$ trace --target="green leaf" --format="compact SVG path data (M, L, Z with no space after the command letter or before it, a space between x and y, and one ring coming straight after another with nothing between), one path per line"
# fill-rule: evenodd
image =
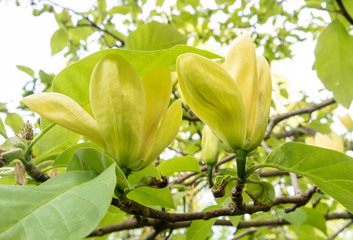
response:
M240 221L242 216L230 216L228 217L230 221L235 228L237 228L238 225Z
M11 127L11 128L15 134L18 134L24 123L23 119L18 114L14 113L8 113L6 118L5 120L5 124Z
M39 71L39 76L42 82L43 83L47 84L51 84L55 76L54 74L48 74L42 70Z
M0 129L1 135L5 136L4 135L6 136L7 135L5 127L3 122L1 118L0 119Z
M67 171L80 170L86 170L93 171L98 174L105 171L109 166L115 163L115 162L111 157L107 155L102 153L96 149L92 148L81 148L76 150L68 164ZM117 184L120 189L124 190L125 188L129 188L128 182L124 174L117 164L115 169Z
M167 188L157 189L143 186L135 189L128 193L127 196L128 198L146 206L158 206L162 207L173 208L174 210L175 207L171 193L169 189Z
M127 38L126 43L126 48L136 50L155 50L166 49L174 46L178 44L186 44L187 40L187 36L180 33L173 25L169 24L164 24L157 22L152 22L138 26L137 31L131 32Z
M277 211L278 215L293 225L293 226L298 227L304 223L307 218L306 212L301 208L297 208L296 210L289 213L285 213L284 210L281 209Z
M41 159L47 159L46 156L60 153L64 150L73 145L77 143L81 136L77 134L58 125L56 125L48 131L45 135L40 138L33 148L33 153L38 159L35 160L36 163L41 162ZM52 158L53 161L56 158Z
M324 192L339 202L350 211L353 212L353 162L352 158L342 153L335 151L299 143L290 142L284 144L272 152L267 158L266 163L273 167L277 168L281 170L299 174L308 178Z
M189 231L188 229L186 240L202 240L206 239L207 236L211 230L212 227L217 219L218 218L210 218L212 219L204 220L194 220L190 226ZM220 206L216 206L211 206L204 209L203 211L214 210L220 208Z
M51 39L50 45L51 47L51 54L54 55L61 51L62 50L67 46L69 40L67 32L64 29L60 28L54 33Z
M136 172L132 172L128 177L128 180L131 185L134 185L138 183L142 177L146 176L155 177L158 179L161 179L161 176L156 167L153 166L153 164L149 164L147 167L141 170Z
M109 49L100 51L80 60L61 71L55 78L53 82L53 91L56 92L62 93L70 97L80 104L86 110L91 111L89 96L89 85L91 74L95 65L106 55L114 53L120 55L128 61L136 70L142 76L152 69L159 66L169 66L171 70L175 70L176 58L181 54L189 52L195 53L212 59L221 57L213 53L187 46L181 46L179 45L166 50L150 51L141 51L121 49Z
M70 239L81 239L88 235L97 225L106 212L110 204L115 185L114 167L111 167L97 177L95 173L84 171L67 172L49 180L38 187L8 186L0 185L0 191L2 200L0 203L1 214L0 219L0 239L28 239L26 240L49 239L65 240Z
M26 73L32 77L34 77L34 72L31 68L24 66L20 65L16 65L17 69L18 69Z
M275 192L274 187L270 183L262 181L259 181L259 176L256 174L252 174L249 178L257 181L259 182L250 183L246 183L246 191L250 196L254 198L261 203L267 205L271 203L275 196Z
M110 205L105 215L97 227L97 228L114 224L121 222L122 222L126 214L123 212L118 208L112 205ZM94 237L90 239L100 240L107 239L109 236L109 234L107 234L101 237Z
M59 155L57 157L53 165L55 167L66 167L68 163L72 157L75 151L82 148L93 148L100 149L100 148L97 144L90 142L85 142L87 143L82 143L71 146L64 151Z
M127 14L130 12L130 7L126 5L120 5L122 6L117 6L110 9L109 11L109 15L118 14L126 15Z
M320 79L327 89L333 92L335 99L348 109L353 99L353 95L351 94L353 91L353 37L349 35L344 26L340 22L339 20L335 20L329 24L319 36L316 48L315 49L315 56L316 58L314 66Z
M300 208L305 212L307 217L304 223L312 226L318 229L325 234L326 234L326 220L323 214L319 213L317 210L310 208L304 207Z
M191 156L187 156L183 157L176 157L169 160L165 161L158 166L157 168L161 174L168 176L172 175L175 172L184 172L188 171L195 172L200 172L200 169L199 164L195 157Z

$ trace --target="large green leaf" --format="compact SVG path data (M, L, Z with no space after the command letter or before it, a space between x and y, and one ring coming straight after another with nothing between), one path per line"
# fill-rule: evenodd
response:
M195 157L191 156L186 156L184 157L176 157L172 159L165 161L158 166L157 168L160 172L162 174L168 176L174 173L175 172L182 172L189 171L196 172L200 172L200 169L199 164Z
M189 231L188 229L186 240L202 240L206 239L207 236L211 230L212 227L217 219L218 218L210 218L212 219L204 220L194 220L190 226ZM220 208L220 206L215 205L217 206L212 206L208 207L202 211L214 210Z
M187 40L187 36L179 32L176 27L170 24L165 24L157 22L151 22L146 24L140 25L135 31L130 33L127 39L126 44L126 49L141 50L157 50L166 49L174 46L178 44L186 44Z
M46 159L46 156L60 153L64 150L73 145L77 143L81 136L77 134L58 125L53 126L47 133L40 138L33 148L33 154L38 158L35 163L41 162L41 159ZM56 157L55 155L55 158L51 158L53 161Z
M353 38L346 30L339 20L335 20L329 24L319 36L316 48L315 49L315 56L316 58L314 66L320 79L327 89L333 92L335 99L344 106L348 108L353 100L353 47Z
M175 207L171 193L169 189L169 188L156 189L151 187L147 187L143 186L144 187L139 187L135 189L129 193L127 195L128 198L146 206L158 206L170 208L175 208Z
M88 148L86 147L100 149L100 146L92 142L84 142L86 143L81 143L71 146L64 151L59 155L57 157L53 165L55 167L66 167L68 163L71 159L76 150L83 148Z
M284 144L279 148L273 151L267 158L266 163L273 167L277 168L281 170L299 174L308 178L323 191L339 202L353 213L353 159L345 154L335 151L299 143L290 142Z
M84 108L90 111L89 88L90 77L94 67L105 55L114 53L120 55L128 61L138 72L142 76L152 69L158 66L169 66L173 71L175 68L176 58L181 54L190 52L202 55L209 58L220 58L220 56L210 52L183 45L179 45L169 49L153 51L143 51L120 49L109 49L100 51L80 60L61 71L55 78L53 82L53 91L56 92L62 93L70 97L80 104Z
M86 171L78 171L68 172L51 179L38 187L8 186L1 185L0 188L1 199L0 204L1 213L0 218L0 239L15 239L19 240L24 239L28 240L49 239L65 240L72 239L81 239L89 234L97 225L103 217L110 205L115 185L114 165L98 176L94 173Z
M102 153L96 149L92 148L81 148L76 151L69 162L67 167L67 171L80 170L88 170L93 171L97 173L101 173L111 165L115 163L115 162L111 157L107 155ZM120 189L124 190L125 188L129 188L128 182L125 176L120 167L116 165L115 174L116 172L117 185Z
M324 216L324 214L322 214L318 211L315 209L304 207L303 207L296 209L294 212L286 213L281 209L282 210L277 211L278 215L280 216L297 228L304 224L310 225L318 229L324 233L325 235L326 233L326 220Z

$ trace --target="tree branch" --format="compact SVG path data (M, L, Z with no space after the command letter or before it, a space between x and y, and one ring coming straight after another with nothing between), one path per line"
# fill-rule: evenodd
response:
M338 5L340 9L341 14L349 21L352 26L353 24L353 18L351 17L343 4L342 0L336 0Z
M155 227L162 230L169 229L187 228L191 225L192 221L183 221L174 223L170 222L167 222L155 219L148 218L146 219L140 219L142 220L134 219L128 220L121 223L114 224L107 226L101 227L94 230L88 237L101 236L113 232L121 231L126 230L136 229L149 226L150 227ZM249 221L240 221L238 224L237 229L244 229L254 227L268 227L286 225L290 224L282 218L271 218L273 219L268 219ZM353 219L353 215L347 211L342 213L335 213L329 214L325 216L326 220L347 219ZM227 220L216 220L214 225L219 226L228 226L233 227L232 223Z
M304 114L310 114L315 111L323 108L336 102L333 98L324 101L318 104L314 104L310 106L297 109L281 114L278 114L274 116L270 117L268 125L265 133L264 140L268 139L270 136L272 131L275 126L275 125L284 120L293 116Z
M129 214L142 216L148 218L153 218L173 223L176 222L201 219L205 220L221 216L234 216L247 214L251 214L262 211L265 212L270 210L274 206L281 204L288 204L292 203L297 204L285 211L287 212L294 211L297 207L303 206L310 200L317 188L315 186L307 192L293 196L283 196L275 198L270 205L266 205L246 204L244 203L240 206L233 204L223 208L201 212L181 213L171 213L150 208L142 205L132 200L128 199L121 200L113 198L111 204L119 208L123 211Z

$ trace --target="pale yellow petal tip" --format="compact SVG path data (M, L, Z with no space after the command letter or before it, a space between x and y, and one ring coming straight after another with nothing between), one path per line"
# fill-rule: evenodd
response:
M228 52L228 54L232 52L237 51L238 48L251 48L248 50L254 50L255 48L252 38L247 34L241 34L243 35L239 35L230 45Z
M346 116L338 116L338 117L341 122L345 127L348 131L349 130L353 129L353 121L349 114L344 115Z

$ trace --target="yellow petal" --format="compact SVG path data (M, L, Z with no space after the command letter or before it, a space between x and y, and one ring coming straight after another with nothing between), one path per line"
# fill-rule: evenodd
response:
M227 72L219 65L199 55L189 53L180 55L177 60L177 65L178 77L181 91L184 98L191 109L202 121L208 125L227 147L235 151L236 149L241 148L245 140L246 126L245 108L241 94L235 82Z
M344 144L341 137L336 133L337 132L332 131L332 144L331 149L342 152L344 152Z
M214 165L217 162L220 150L220 142L218 138L213 132L206 124L203 129L202 136L202 161L206 164L210 165Z
M161 119L167 110L172 90L171 75L168 67L159 67L152 70L145 75L142 80L144 86L144 90L146 99L146 114L144 124L143 140L141 145L139 158L145 159L150 150L158 128Z
M90 114L89 114L77 103L69 97L65 95L58 93L40 93L28 96L21 101L31 109L36 112L43 117L61 126L84 136L100 145L104 147L104 142L99 131L97 123Z
M90 82L90 99L92 110L102 135L106 143L109 154L117 161L119 166L126 166L131 159L135 159L139 149L142 137L145 114L145 96L142 82L135 69L124 59L120 56L115 54L110 54L101 59L95 67L92 74Z
M140 168L141 169L148 165L160 155L165 148L169 146L172 141L175 137L179 129L182 119L182 111L181 100L179 99L172 103L163 117L159 126L153 146L150 153L148 157L144 163Z
M251 142L250 151L256 148L260 144L263 139L268 123L269 116L270 112L271 99L272 89L272 83L270 69L269 65L264 57L259 57L258 62L259 89L258 106L256 116L255 126L251 138Z
M353 127L353 123L352 119L349 114L344 115L346 116L338 116L338 117L341 122L346 128L347 130L351 130Z
M223 65L226 70L230 75L236 82L242 95L245 106L247 123L247 131L246 138L250 138L252 134L254 128L256 116L258 101L258 89L259 85L258 78L257 61L256 56L255 47L252 40L249 35L241 35L234 40L231 45L228 51Z
M329 148L329 147L331 144L331 138L330 140L329 136L325 135L322 134L318 132L318 133L315 134L315 145L321 147L325 148Z
M315 146L315 141L313 137L307 137L306 139L305 137L305 142L306 144Z

